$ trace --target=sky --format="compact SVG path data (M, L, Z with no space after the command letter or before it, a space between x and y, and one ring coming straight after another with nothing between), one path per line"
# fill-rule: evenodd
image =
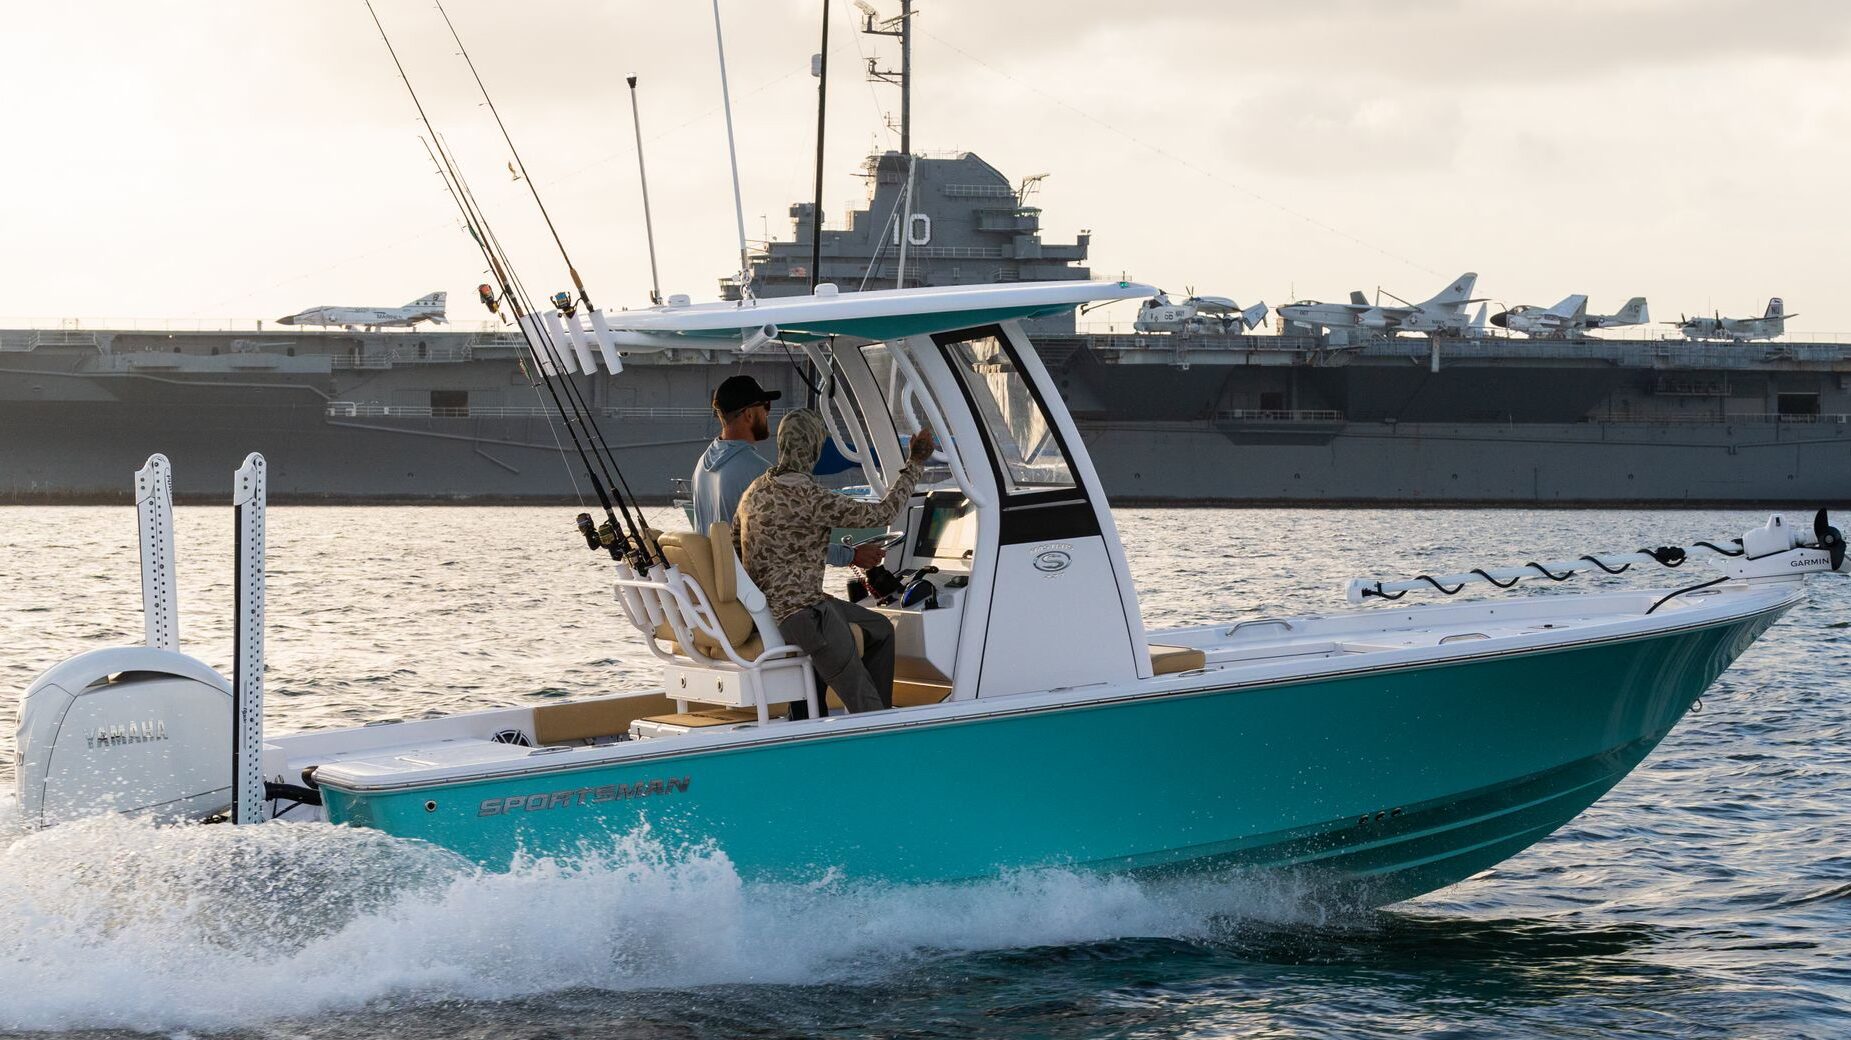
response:
M1037 198L1050 242L1090 228L1095 273L1250 300L1343 299L1352 288L1424 299L1468 269L1494 307L1588 293L1595 313L1645 294L1658 320L1689 313L1759 314L1768 296L1785 296L1795 330L1851 333L1843 250L1851 238L1851 4L1829 0L1299 0L1287 3L1228 0L918 0L914 48L913 145L920 152L973 150L1013 178L1048 173ZM0 322L175 323L273 318L315 305L392 306L444 288L453 320L477 320L482 265L422 147L416 114L361 0L18 0L8 5L0 198ZM739 264L711 5L701 0L450 1L447 5L594 300L605 308L646 305L649 275L625 74L636 74L664 290L710 300ZM819 0L721 0L748 237L790 236L789 204L811 195ZM375 0L409 74L532 290L565 288L564 267L436 10L428 0ZM857 35L854 7L833 0L825 217L833 224L866 199L860 159L896 145L897 90L865 81L866 57L897 64L894 41Z

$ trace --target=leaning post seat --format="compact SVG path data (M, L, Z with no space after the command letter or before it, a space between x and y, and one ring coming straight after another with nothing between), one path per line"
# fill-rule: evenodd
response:
M685 714L688 702L755 710L759 723L770 721L770 705L802 700L815 710L813 671L808 655L783 641L763 595L744 572L732 549L732 525L716 522L705 536L692 532L651 533L662 563L644 578L627 564L619 564L618 599L630 621L647 637L651 650L666 663L667 694Z

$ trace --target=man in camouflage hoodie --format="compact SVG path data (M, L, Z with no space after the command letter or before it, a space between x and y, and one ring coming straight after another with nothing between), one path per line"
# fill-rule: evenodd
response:
M921 430L910 443L908 461L883 499L876 503L860 502L820 487L811 474L827 437L822 418L814 409L798 409L783 416L777 430L778 461L748 487L741 498L735 520L736 549L749 576L767 598L769 609L786 641L810 653L817 672L852 714L891 707L894 666L893 625L876 612L825 595L821 586L829 535L832 528L887 527L907 504L934 444L929 430ZM858 658L850 624L863 629L865 648Z

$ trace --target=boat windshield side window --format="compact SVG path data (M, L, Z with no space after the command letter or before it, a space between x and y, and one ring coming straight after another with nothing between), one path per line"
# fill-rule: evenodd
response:
M1041 405L1022 376L999 334L985 334L941 344L969 399L984 424L992 450L1011 493L1071 489L1076 486L1069 461Z

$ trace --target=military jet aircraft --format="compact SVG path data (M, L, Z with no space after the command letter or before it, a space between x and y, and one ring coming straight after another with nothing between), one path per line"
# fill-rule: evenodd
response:
M1371 304L1362 292L1352 292L1349 303L1329 303L1307 300L1279 307L1278 314L1289 321L1334 329L1349 328L1386 332L1401 331L1463 333L1470 324L1465 312L1465 305L1477 301L1471 298L1477 275L1468 271L1431 299L1419 303L1390 306Z
M1649 323L1647 301L1642 297L1631 298L1617 313L1610 315L1590 315L1586 313L1587 295L1575 293L1552 307L1544 308L1534 305L1520 305L1491 316L1491 324L1536 338L1563 338L1577 335L1590 329Z
M371 332L383 327L414 327L423 320L446 325L446 292L433 292L399 308L314 307L279 319L278 324L312 326L343 326L350 329L364 328Z

